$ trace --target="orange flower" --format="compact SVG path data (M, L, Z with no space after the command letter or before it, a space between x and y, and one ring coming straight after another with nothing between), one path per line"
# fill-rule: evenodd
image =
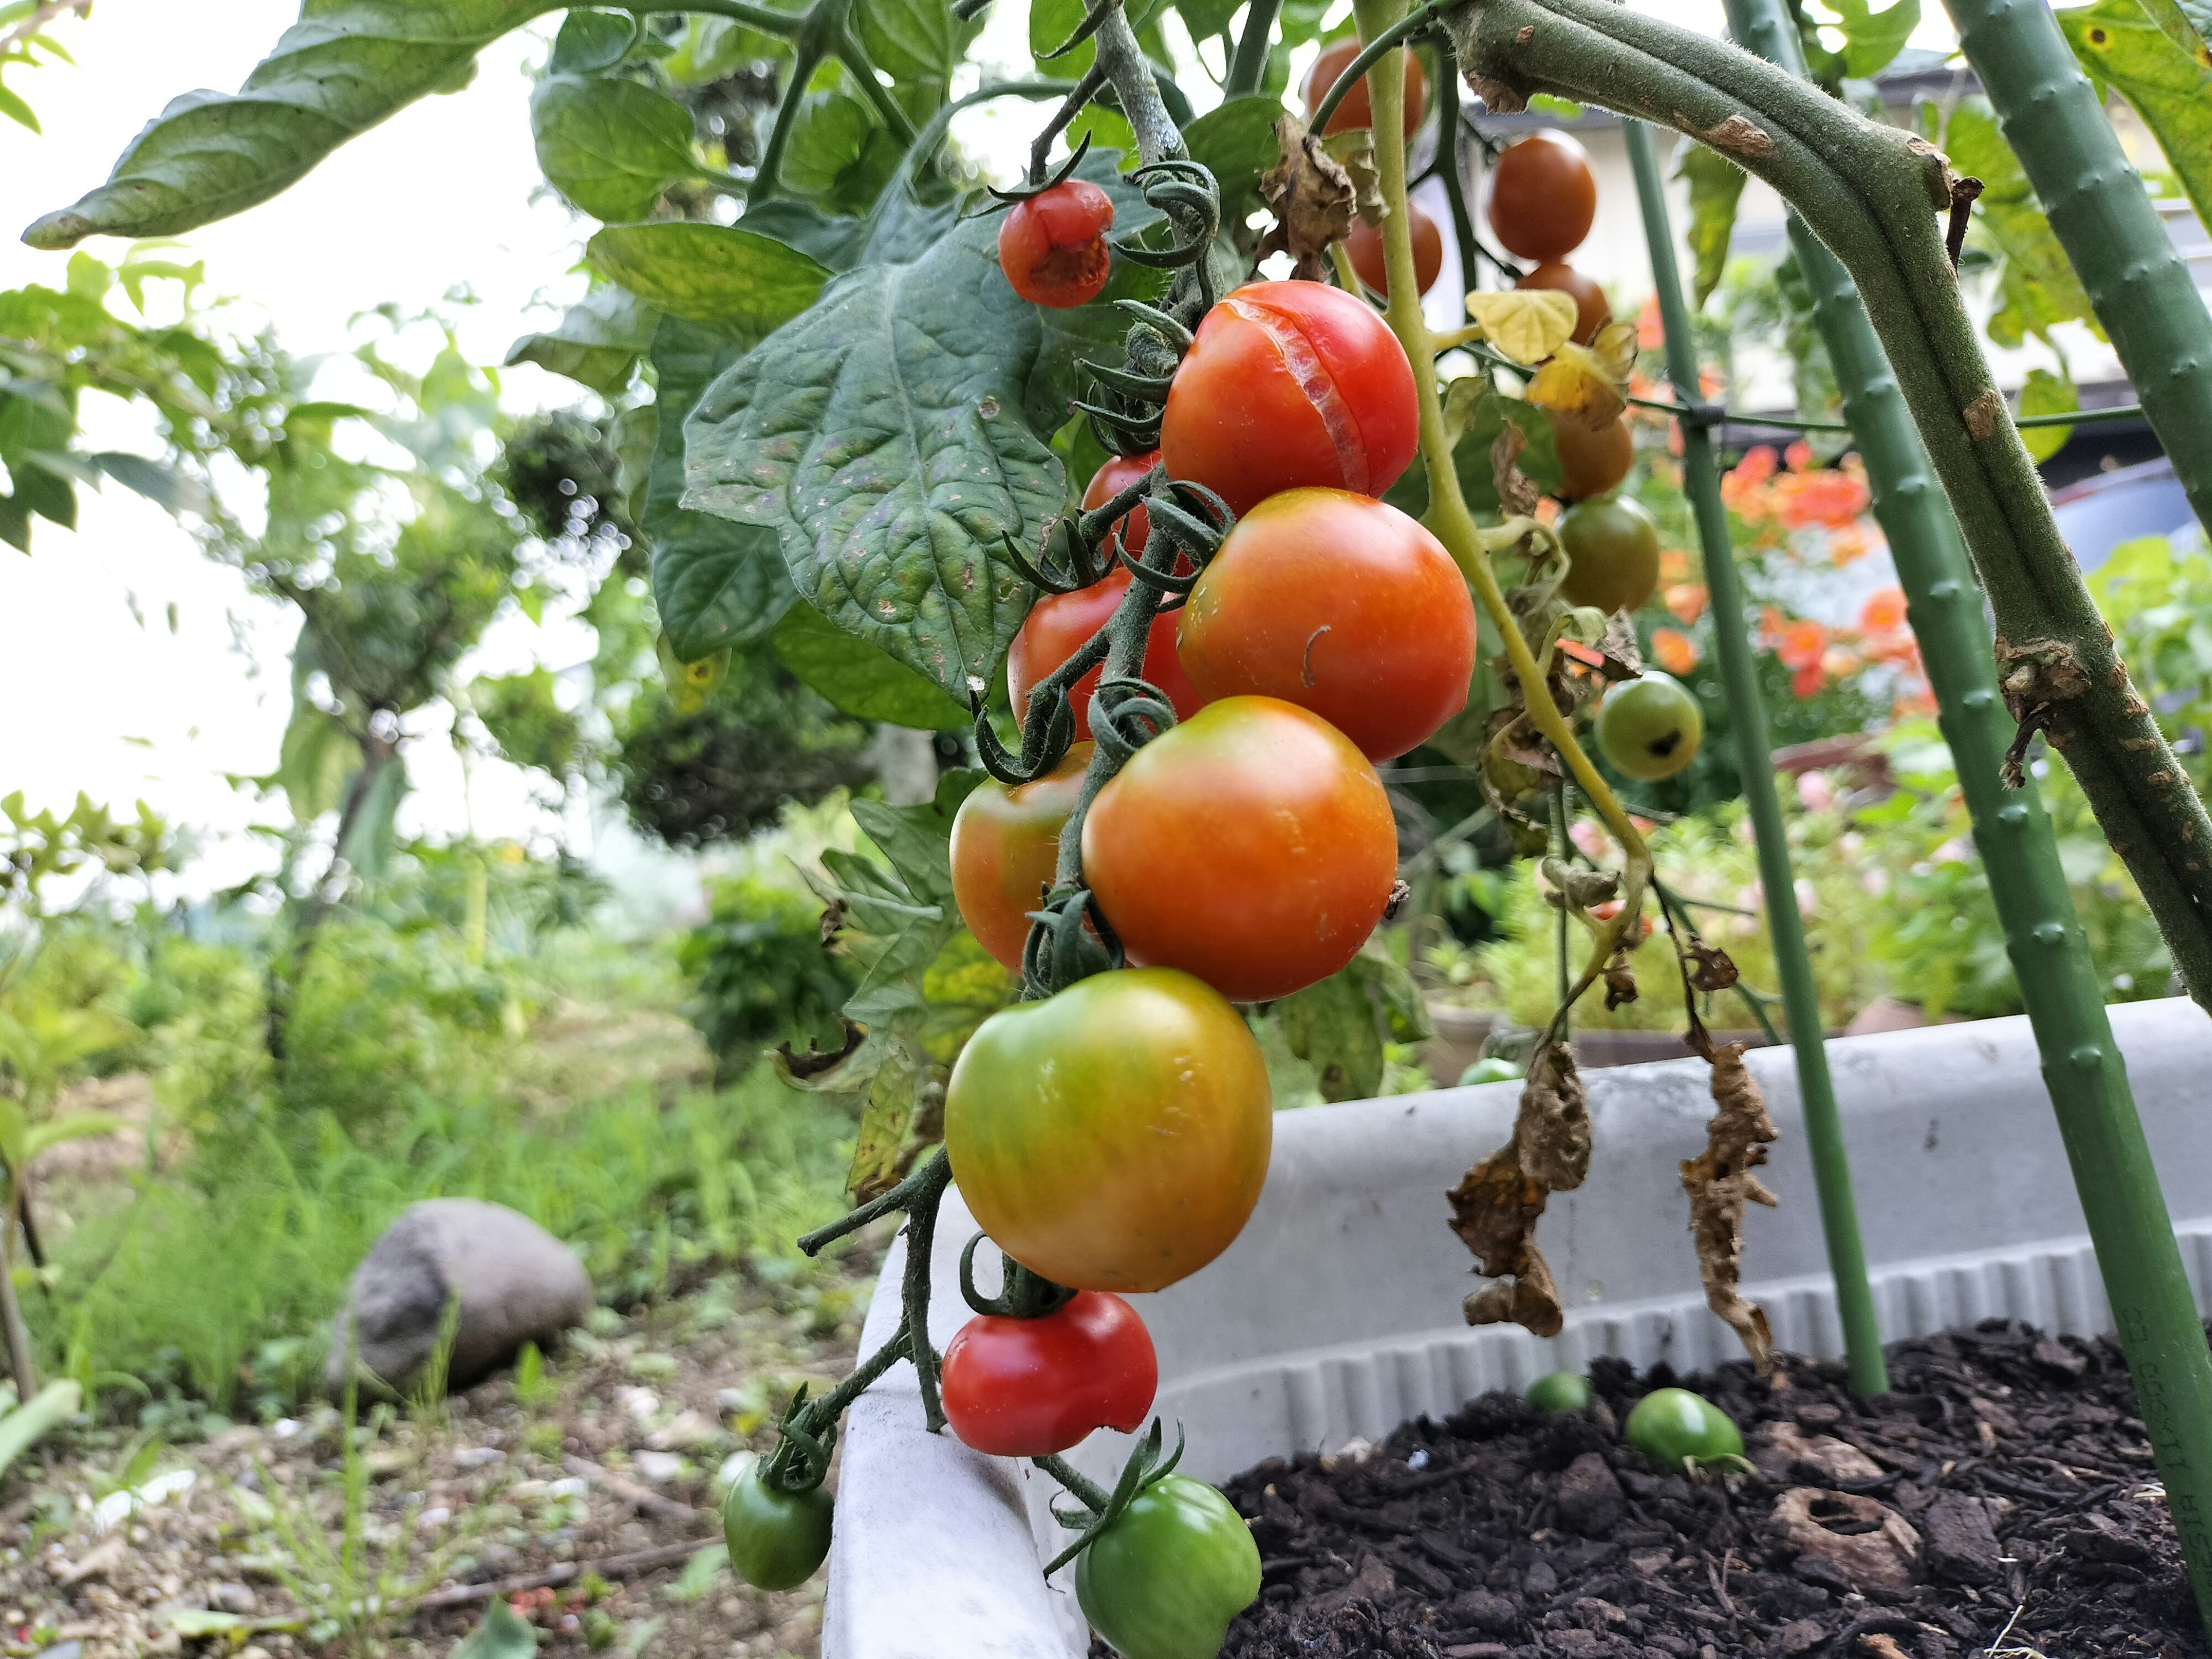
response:
M1861 631L1870 635L1891 633L1904 626L1906 620L1906 601L1901 588L1892 587L1880 591L1869 599L1863 609L1859 622Z
M1814 459L1814 453L1808 441L1801 438L1789 445L1784 453L1784 458L1790 471L1793 472L1802 473L1808 470Z
M1686 550L1680 549L1663 549L1660 555L1660 574L1662 581L1672 583L1691 580L1694 568L1691 556Z
M1824 683L1823 668L1817 659L1796 672L1791 683L1793 693L1800 699L1810 698L1820 690Z
M1854 562L1871 550L1874 540L1863 525L1855 524L1849 526L1831 529L1828 533L1827 548L1832 563L1839 568Z
M1680 630L1669 628L1654 629L1651 638L1653 654L1659 665L1667 672L1678 677L1688 674L1701 659L1701 650L1695 640Z
M1637 319L1638 349L1643 350L1656 349L1664 344L1664 331L1656 294L1645 301Z
M1663 598L1667 608L1677 619L1686 624L1694 623L1705 612L1709 600L1708 589L1701 583L1684 582L1669 586L1664 590Z
M1784 665L1794 670L1817 669L1828 644L1827 631L1819 622L1808 619L1796 619L1778 630L1776 639L1775 652Z

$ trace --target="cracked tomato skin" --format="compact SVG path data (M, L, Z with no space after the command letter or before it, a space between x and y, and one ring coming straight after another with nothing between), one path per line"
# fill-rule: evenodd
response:
M1413 374L1405 353L1382 316L1363 300L1336 288L1309 281L1251 283L1230 293L1207 313L1172 381L1163 416L1161 455L1171 478L1197 482L1216 491L1239 515L1281 490L1305 487L1337 488L1379 497L1404 472L1418 448L1418 413Z
M955 817L950 841L951 876L955 900L962 919L986 951L1002 964L1018 972L1030 924L1027 914L1038 908L1055 874L1060 834L1077 799L1093 745L1075 744L1054 770L1026 784L1011 787L988 778L967 796Z
M1094 300L1110 279L1111 257L1104 235L1113 222L1113 204L1104 191L1084 179L1068 179L1012 207L1001 226L998 243L1000 263L1009 284L1022 299L1051 308L1073 308Z
M1328 977L1349 963L1376 925L1396 879L1397 838L1389 801L1374 767L1349 738L1318 715L1275 697L1242 695L1209 704L1193 718L1145 744L1094 799L1081 829L1084 869L1095 896L1132 963L1184 969L1234 1001L1270 1001Z
M1394 757L1413 749L1465 707L1477 651L1476 617L1464 578L1441 544L1418 522L1385 502L1340 489L1301 489L1271 496L1242 518L1200 578L1182 613L1177 648L1185 671L1207 701L1255 693L1296 703L1329 721L1373 761Z
M1007 670L1010 698L1016 721L1025 721L1031 690L1087 643L1111 617L1133 579L1127 569L1117 569L1101 582L1070 593L1043 596L1033 605L1008 652ZM1151 628L1141 677L1166 694L1179 719L1195 714L1205 702L1185 673L1176 648L1177 616L1172 611L1155 617ZM1076 738L1091 738L1090 703L1103 676L1103 662L1080 676L1069 694Z
M1090 1625L1126 1659L1215 1659L1230 1622L1259 1597L1262 1574L1259 1551L1246 1522L1218 1491L1190 1477L1170 1474L1141 1492L1078 1558L1076 1581L1079 1604Z
M1127 1302L1109 1292L1081 1291L1059 1310L1036 1319L985 1315L973 1318L956 1334L943 1357L939 1389L948 1423L963 1443L988 1455L1019 1457L1046 1456L1073 1447L1102 1426L1129 1433L1141 1427L1156 1396L1158 1370L1154 1346L1141 1320Z
M1251 1212L1265 1178L1272 1139L1271 1098L1264 1055L1241 1016L1222 996L1188 974L1157 968L1102 971L1044 1000L1017 1004L988 1018L962 1050L946 1088L944 1145L963 1202L994 1244L1028 1268L1065 1286L1121 1293L1156 1291L1204 1267L1234 1240Z

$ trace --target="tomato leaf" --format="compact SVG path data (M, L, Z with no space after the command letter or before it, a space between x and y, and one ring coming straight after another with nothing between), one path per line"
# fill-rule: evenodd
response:
M659 314L628 289L610 284L595 289L566 313L552 330L523 336L512 345L505 361L508 366L526 362L611 396L627 387L640 356L652 345Z
M2212 27L2212 9L2198 3L2191 10L2170 0L2100 0L2100 4L2060 10L2056 15L2075 52L2093 79L2118 89L2149 127L2202 222L2212 226L2212 46L2206 44Z
M1833 26L1844 35L1843 74L1853 79L1871 79L1896 58L1905 46L1921 18L1920 0L1896 0L1882 12L1871 11L1868 0L1824 0L1838 21Z
M1981 179L1984 190L1974 205L1972 222L1982 244L1997 256L1999 306L1985 326L1990 340L2008 347L2017 346L2030 334L2047 338L2051 327L2068 320L2081 320L2103 337L2085 290L2061 246L2018 160L2003 138L1989 100L1975 95L1962 100L1946 124L1942 147L1956 172Z
M784 157L783 180L791 189L816 198L833 211L857 212L872 204L898 167L903 150L869 106L842 88L807 93L793 124Z
M641 220L653 212L664 189L700 170L692 151L693 118L683 105L637 82L576 75L550 75L540 82L532 95L531 118L537 157L546 179L575 207L605 222Z
M864 720L931 731L963 731L969 725L969 711L932 682L866 641L836 626L809 604L793 604L787 609L770 635L777 655L792 673L842 711Z
M302 14L234 96L203 90L175 98L125 149L109 180L67 209L46 215L26 231L24 240L40 249L65 249L93 233L140 237L177 234L248 209L283 191L337 148L425 94L459 90L472 76L477 52L522 22L558 7L549 0L444 0L435 5L392 3L392 0L305 0Z
M1279 154L1274 126L1284 112L1279 99L1252 94L1227 100L1199 118L1183 133L1190 155L1213 173L1219 192L1224 225L1238 224L1263 204L1259 188L1260 177L1275 165Z
M641 33L638 20L629 15L609 11L578 9L568 12L558 32L548 62L548 74L554 76L599 74L614 68L637 41Z
M856 0L853 15L856 31L871 62L899 82L945 84L984 23L981 13L965 23L955 16L947 0Z
M1501 292L1470 294L1468 297L1468 312L1497 350L1519 363L1535 364L1553 356L1568 344L1577 324L1577 306L1573 295L1551 289L1517 289Z
M1738 165L1704 144L1685 143L1683 159L1675 176L1687 181L1691 214L1686 240L1694 258L1693 297L1696 307L1703 307L1722 279L1731 246L1733 231L1747 175Z
M603 228L587 243L586 254L595 269L657 309L720 328L750 345L807 309L832 273L811 257L775 239L740 228L695 222L665 221Z

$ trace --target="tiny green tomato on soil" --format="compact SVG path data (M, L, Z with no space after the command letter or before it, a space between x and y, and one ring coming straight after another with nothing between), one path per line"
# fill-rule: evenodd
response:
M1591 1394L1587 1379L1580 1374L1564 1370L1549 1373L1535 1380L1526 1390L1525 1398L1532 1407L1547 1413L1578 1412L1588 1407Z
M1641 1453L1662 1467L1677 1470L1726 1457L1741 1458L1744 1449L1741 1435L1732 1419L1701 1395L1680 1388L1662 1388L1647 1395L1632 1409L1625 1428L1626 1438Z

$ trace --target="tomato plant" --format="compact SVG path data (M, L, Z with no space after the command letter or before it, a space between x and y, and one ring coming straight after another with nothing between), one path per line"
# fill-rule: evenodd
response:
M1011 286L1022 298L1047 307L1064 309L1085 305L1102 293L1111 274L1111 255L1104 236L1115 219L1112 202L1103 189L1086 180L1071 177L1012 205L1000 228L998 251L1000 265Z
M1363 45L1357 38L1348 37L1326 45L1309 70L1302 89L1307 115L1310 120L1331 88L1358 56ZM1367 74L1339 100L1323 130L1326 135L1369 127L1374 123ZM1426 80L1415 52L1404 52L1403 132L1408 137L1417 131L1425 112Z
M949 849L951 889L963 921L987 951L1006 966L1018 969L1030 924L1028 918L1053 884L1060 832L1077 800L1092 746L1086 742L1073 744L1057 769L1029 783L1014 787L988 780L966 796L952 823Z
M1625 416L1595 430L1570 417L1554 416L1553 422L1555 447L1564 481L1558 494L1571 502L1582 500L1615 489L1626 477L1633 460L1633 441Z
M1177 640L1184 672L1208 701L1254 693L1291 702L1324 718L1374 760L1393 757L1416 747L1465 707L1477 648L1475 614L1464 578L1439 543L1415 520L1386 503L1345 490L1290 490L1268 498L1240 520L1200 578L1182 614Z
M1559 591L1570 604L1592 606L1607 612L1640 610L1656 589L1660 574L1660 538L1656 522L1636 501L1626 496L1604 496L1582 501L1561 515L1557 533L1571 562Z
M1035 1319L984 1314L972 1319L956 1334L943 1357L941 1382L944 1407L952 1431L971 1449L997 1455L1033 1457L1066 1450L1101 1427L1131 1432L1143 1426L1158 1387L1158 1363L1150 1335L1133 1307L1111 1292L1081 1291L1059 1309Z
M1702 1396L1686 1389L1670 1387L1655 1389L1640 1399L1630 1413L1624 1431L1629 1443L1660 1466L1676 1470L1726 1457L1741 1458L1745 1448L1740 1431L1729 1418Z
M1042 1000L1007 1008L985 1022L958 1056L946 1092L944 1137L952 1173L976 1222L1001 1249L1033 1272L1066 1286L1119 1291L1157 1291L1200 1269L1231 1243L1257 1200L1272 1140L1271 1099L1264 1059L1250 1031L1224 997L1186 973L1155 967L1093 975Z
M1418 413L1411 369L1403 349L1380 315L1354 295L1313 282L1258 282L1234 290L1207 313L1172 380L1162 415L1160 450L1170 475L1211 488L1240 514L1279 490L1328 486L1378 496L1405 471L1418 447Z
M1182 969L1236 1001L1264 1001L1288 994L1343 969L1379 921L1396 878L1396 830L1389 799L1373 766L1347 737L1315 714L1270 696L1224 698L1144 746L1097 794L1082 826L1082 860L1093 892L1133 962Z
M1381 228L1363 219L1357 219L1344 245L1357 275L1370 290L1387 295L1389 288ZM1437 279L1443 264L1443 235L1434 219L1418 205L1408 205L1407 218L1411 232L1418 292L1425 295Z
M1611 317L1610 305L1601 286L1594 278L1562 260L1547 260L1525 271L1516 279L1516 287L1526 289L1547 289L1566 293L1575 300L1578 314L1572 338L1576 343L1588 344L1597 331Z
M768 1484L763 1478L763 1466L757 1462L739 1475L725 1498L721 1513L725 1539L732 1570L746 1583L761 1590L779 1591L794 1588L813 1575L826 1558L831 1541L833 1501L829 1491L817 1485L796 1492Z
M1650 671L1613 688L1601 706L1596 726L1599 744L1607 760L1630 778L1654 782L1680 773L1696 756L1703 737L1703 717L1695 697L1676 680L1659 671Z
M1043 597L1033 606L1007 653L1008 690L1017 720L1026 719L1031 689L1086 644L1122 602L1133 579L1127 570L1117 570L1098 583L1075 592ZM1177 617L1170 611L1154 619L1142 672L1144 678L1166 693L1179 716L1194 714L1206 701L1190 682L1176 652ZM1070 690L1069 699L1078 739L1091 737L1091 702L1103 675L1103 665L1083 674Z
M1257 1599L1261 1586L1261 1558L1250 1530L1225 1498L1213 1488L1188 1476L1169 1474L1139 1492L1079 1558L1076 1577L1078 1602L1093 1629L1127 1659L1214 1659L1231 1620Z
M1524 1395L1529 1404L1541 1411L1551 1413L1580 1412L1588 1407L1591 1394L1587 1378L1579 1373L1562 1370L1548 1373L1530 1384Z
M1565 134L1541 131L1516 142L1500 155L1491 173L1486 216L1493 232L1508 252L1524 258L1540 261L1560 260L1584 240L1591 229L1596 209L1596 179L1583 146Z

